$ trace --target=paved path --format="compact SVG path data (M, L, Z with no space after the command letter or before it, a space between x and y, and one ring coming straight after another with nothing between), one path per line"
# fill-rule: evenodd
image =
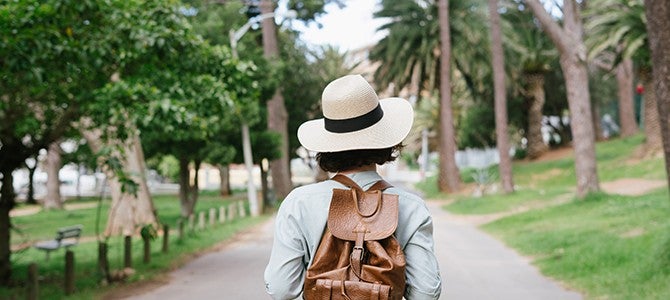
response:
M436 248L443 279L443 290L441 299L455 299L459 300L478 299L513 299L517 300L532 299L581 299L580 295L574 292L567 291L554 282L544 277L525 259L478 229L472 224L451 216L440 208L440 203L428 202L434 218ZM243 235L220 251L204 255L172 273L170 283L141 295L130 298L143 300L156 299L166 300L173 299L268 299L264 292L262 274L269 255L272 239L273 222L270 221Z
M435 248L438 258L443 279L442 299L494 299L498 300L511 299L582 299L578 293L567 291L554 282L542 276L536 268L531 265L528 260L520 256L514 251L506 247L502 243L479 230L471 223L452 216L447 212L440 209L441 203L428 202L434 221L434 236L436 244Z

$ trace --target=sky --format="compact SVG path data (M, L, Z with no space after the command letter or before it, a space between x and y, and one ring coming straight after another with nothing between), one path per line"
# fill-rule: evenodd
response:
M356 49L373 44L384 36L382 33L377 33L376 29L385 22L380 19L373 19L373 13L377 8L378 0L346 0L345 7L341 9L336 4L330 4L325 7L327 13L316 19L322 26L320 29L313 21L307 27L301 22L292 22L293 28L301 32L301 38L309 44L318 45L333 45L338 47L341 52Z

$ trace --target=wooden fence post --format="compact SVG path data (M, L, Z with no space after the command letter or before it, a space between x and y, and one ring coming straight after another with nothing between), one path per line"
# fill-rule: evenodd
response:
M219 209L219 223L224 223L226 220L226 215L225 208L224 206L220 206Z
M163 226L163 239L162 252L164 253L168 253L169 241L169 226L165 224Z
M238 208L240 217L243 218L246 216L245 206L244 205L244 201L238 201Z
M39 277L38 272L38 268L37 264L33 262L29 265L28 270L28 286L27 299L30 300L37 300L39 295L39 283L38 279Z
M205 226L205 212L203 211L201 211L198 216L198 228L201 230L203 230Z
M149 237L145 237L143 236L142 238L144 247L143 248L144 252L143 259L143 263L147 264L148 263L150 262L151 258L151 240Z
M229 221L233 221L235 219L236 213L236 207L235 203L229 203L227 208L228 212L228 219Z
M210 208L209 213L209 225L210 227L214 227L216 218L216 209L214 208Z
M124 237L124 267L127 268L132 268L132 239L130 235Z
M71 295L74 291L74 254L72 251L68 250L66 251L65 260L65 295Z
M190 233L191 232L193 232L195 228L195 214L193 213L190 215L189 216L188 223Z
M98 247L98 267L100 275L102 278L102 282L105 284L110 282L109 262L108 259L108 247L107 243L103 242L99 242Z

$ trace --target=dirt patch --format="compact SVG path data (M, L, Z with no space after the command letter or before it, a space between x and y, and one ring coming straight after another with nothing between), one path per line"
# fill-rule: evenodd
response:
M541 156L533 160L531 162L551 161L565 158L571 156L573 153L573 148L568 146L569 147L564 147L556 149L551 150L545 153ZM531 160L526 160L530 162Z
M454 221L479 226L510 216L526 212L532 210L547 207L560 205L568 202L572 199L571 194L563 194L550 201L536 201L516 207L508 211L488 214L470 215L459 215L455 214L451 216Z
M565 171L560 169L554 168L555 169L550 169L550 170L543 173L531 175L531 180L529 181L534 183L540 181L544 181L555 177L560 175Z
M636 228L631 230L630 230L621 234L620 236L623 238L631 238L635 237L640 236L646 233L646 231L642 228Z
M661 180L655 180L632 178L624 178L613 181L601 183L601 187L604 192L611 194L615 194L631 196L638 196L643 195L655 189L665 186L668 182Z

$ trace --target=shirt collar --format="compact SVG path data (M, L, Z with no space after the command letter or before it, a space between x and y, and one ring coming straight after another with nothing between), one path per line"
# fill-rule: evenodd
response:
M362 188L365 190L370 186L376 182L383 179L382 178L376 171L364 171L360 172L348 174L345 174Z

